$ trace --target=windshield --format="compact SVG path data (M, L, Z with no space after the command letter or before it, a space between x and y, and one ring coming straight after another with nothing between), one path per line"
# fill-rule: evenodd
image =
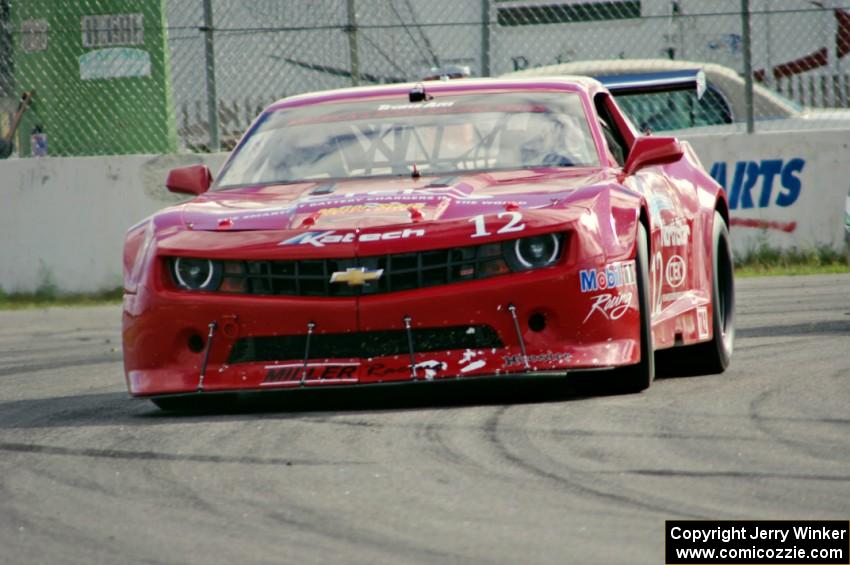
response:
M385 98L362 101L324 104L272 111L266 114L240 146L220 178L217 188L318 179L422 174L441 175L467 171L537 167L597 166L599 162L579 94L566 92L515 92L511 93L481 93L457 96L439 96L429 101L410 103L405 99Z

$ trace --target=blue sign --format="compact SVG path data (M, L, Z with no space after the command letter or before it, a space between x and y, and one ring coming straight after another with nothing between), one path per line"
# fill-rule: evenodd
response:
M801 158L793 158L786 161L779 159L768 159L760 161L739 161L734 165L731 186L728 182L727 162L715 162L711 169L710 175L727 190L730 209L739 209L766 208L774 205L785 207L791 206L799 197L802 185L799 175L805 165L805 160ZM779 187L774 191L777 177L779 181Z

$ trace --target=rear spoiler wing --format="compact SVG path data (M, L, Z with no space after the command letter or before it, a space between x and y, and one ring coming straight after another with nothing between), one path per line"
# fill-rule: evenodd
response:
M706 80L704 72L700 69L689 69L687 70L664 71L601 76L594 77L615 96L687 90L696 90L697 96L701 99L706 89Z

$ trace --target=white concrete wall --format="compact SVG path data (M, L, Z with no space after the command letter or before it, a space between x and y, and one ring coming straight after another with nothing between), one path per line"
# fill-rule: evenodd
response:
M30 292L49 282L66 292L91 292L116 288L121 285L123 239L127 228L159 209L181 199L163 188L167 171L174 167L204 162L215 172L223 162L224 154L210 155L183 155L13 159L0 162L0 287L5 292Z
M90 292L120 287L122 251L125 229L159 209L181 199L163 189L167 171L176 166L206 162L215 173L223 162L224 154L206 155L139 156L28 159L0 161L0 286L6 293L33 291L48 282L67 292ZM823 242L839 249L843 244L845 202L850 184L850 130L821 132L694 136L689 138L706 168L718 177L726 166L726 188L735 199L735 170L740 168L737 202L733 202L732 242L739 253L764 241L776 247L809 247ZM760 221L765 227L747 227L741 223L759 225ZM743 194L748 191L752 205Z
M850 130L822 130L822 131L758 133L750 136L738 134L695 136L680 136L689 141L699 156L703 165L726 189L729 196L732 219L732 240L737 253L756 247L763 242L771 246L783 248L810 248L819 244L826 244L840 250L844 245L844 205L850 186Z

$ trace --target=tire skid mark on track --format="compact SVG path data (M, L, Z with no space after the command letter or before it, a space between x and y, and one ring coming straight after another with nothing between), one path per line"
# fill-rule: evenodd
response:
M788 436L788 429L782 431L770 423L779 419L762 416L762 407L783 391L778 388L771 388L758 395L750 401L748 415L754 426L773 440L795 451L804 453L810 457L826 461L831 461L845 463L850 460L850 449L845 445L828 445L823 443L823 438L819 437L815 441L810 435L801 439L793 439ZM807 424L817 424L846 425L850 424L850 420L840 420L828 418L813 418L798 421ZM840 376L847 373L844 371L837 371L831 376ZM781 421L787 422L786 418Z
M678 517L686 519L698 519L703 517L698 514L693 514L658 504L641 501L630 495L616 493L589 486L561 474L550 471L534 464L512 453L499 433L500 421L509 410L511 406L504 406L489 418L485 424L488 440L508 462L534 476L557 484L561 487L580 495L592 497L616 504L629 506L646 510L669 517ZM583 473L574 469L560 465L563 469L573 477L577 477L588 473ZM535 452L542 456L543 453L538 450Z
M682 433L678 431L646 432L627 430L612 431L574 428L568 429L560 429L540 427L524 427L510 426L500 423L500 431L512 434L522 432L532 436L543 436L580 438L629 438L699 440L719 441L724 440L761 441L761 437L754 435L749 436L693 433ZM358 420L347 420L342 417L332 417L292 416L293 419L302 420L307 423L318 423L335 426L376 429L415 430L422 428L421 424L416 423L394 422L390 424ZM424 438L436 441L436 435L454 437L465 432L482 432L482 426L477 424L468 424L448 423L436 408L433 417L425 427ZM446 444L446 437L441 437L439 442ZM850 419L839 421L850 425ZM717 417L714 415L702 414L707 417ZM514 406L527 406L524 404L518 404ZM677 416L686 416L680 412ZM453 454L458 452L452 448Z
M269 511L265 513L266 517L282 524L300 529L322 538L340 541L356 546L364 546L370 550L380 552L397 559L399 555L405 555L407 560L413 557L418 561L441 562L460 562L470 558L455 553L439 551L429 546L408 543L404 540L387 536L392 532L382 531L375 531L361 526L357 527L353 522L341 522L338 515L320 512L310 508L302 506L291 508L289 514L278 511Z
M364 420L353 420L337 417L316 417L304 415L297 419L308 422L318 424L358 428L383 429L390 427L394 428L399 426L387 424L382 422L375 422Z
M440 415L434 414L432 421L427 424L423 435L428 444L428 451L442 462L450 464L463 470L468 476L477 478L481 477L508 480L512 478L509 474L501 472L494 467L486 465L479 460L453 447L450 439L458 439L458 432L480 432L481 428L477 426L447 426L438 421Z
M93 388L78 396L62 396L43 398L12 400L0 404L0 428L13 429L42 428L64 429L91 426L100 426L105 421L115 424L134 425L138 424L139 414L133 412L134 405L139 406L138 402L128 397L125 392L97 392L105 389ZM173 419L168 421L163 418L154 421L158 425L168 425L173 423ZM153 421L146 424L153 425Z
M725 441L729 440L754 442L761 441L761 437L753 436L740 436L716 434L696 434L666 431L654 432L622 431L614 432L582 430L544 430L528 429L528 435L532 436L536 435L578 439L595 438L623 438L646 439L695 441Z
M119 545L117 536L106 536L104 527L99 531L92 530L87 523L91 520L103 521L103 516L94 516L87 512L89 499L113 499L118 507L125 508L129 491L117 490L105 496L100 492L80 488L75 481L67 477L68 469L47 470L41 466L28 470L33 476L27 483L34 483L36 478L41 478L40 485L51 484L50 492L68 501L76 501L76 508L63 512L41 512L37 523L33 524L29 534L40 540L37 558L29 561L48 563L126 563L130 555L135 562L171 564L175 559L156 559L154 549L144 543L143 539L125 540ZM158 502L158 507L166 507L184 502L177 497L172 497L172 490L165 484L156 490L164 499ZM25 499L35 496L36 492L25 492ZM112 526L121 526L119 518ZM128 508L127 512L140 511L137 506L133 511ZM81 468L78 473L85 473L87 469ZM12 551L5 554L17 555ZM148 507L148 511L156 509Z
M207 518L214 516L222 516L221 505L216 503L216 497L211 497L209 492L201 489L194 488L194 482L185 471L187 462L183 461L159 460L149 460L144 463L143 475L151 480L139 484L137 496L144 498L147 494L146 489L154 488L159 496L182 509L189 508ZM174 469L176 465L181 465L181 470Z
M25 537L32 544L34 538L39 547L38 557L25 562L40 563L117 563L126 562L128 553L114 549L103 543L102 536L88 529L78 515L41 513L38 518L22 531L18 528L18 539ZM15 541L3 545L3 556L18 556L19 552L15 550ZM36 472L32 479L41 478ZM28 497L36 493L25 492ZM86 558L79 556L81 552L86 554ZM73 548L73 550L63 550L58 548Z
M0 367L0 377L12 375L19 375L51 370L73 367L101 365L112 363L120 363L122 359L120 353L114 353L107 355L100 355L92 357L76 357L47 362L33 363L29 363L25 365L16 365Z
M262 520L250 528L249 539L273 539L284 540L290 556L292 546L298 548L294 555L312 556L301 561L311 562L318 555L323 555L321 562L397 562L400 555L417 557L416 561L439 562L461 562L460 558L449 552L438 552L421 545L421 539L414 536L409 540L386 535L397 524L387 523L387 529L375 530L380 527L362 519L369 508L358 509L356 518L346 520L342 517L349 508L344 499L336 499L332 510L304 503L305 489L316 488L324 491L333 490L342 486L340 469L332 469L329 473L335 478L328 482L328 475L315 476L315 482L301 483L301 489L280 488L258 499L250 484L227 485L228 489L240 488L245 496L241 501L253 516L263 516ZM274 441L285 435L285 445L294 448L315 449L315 436L324 436L314 417L277 419L273 417L261 418L265 430L277 423L281 425L276 430L284 433L280 437L272 433L266 437L254 438L248 445L252 449L276 451L280 445ZM364 444L372 448L372 454L380 461L365 463L369 472L370 467L383 464L384 447L393 450L393 445L385 445L384 436L375 436L373 432L392 429L392 424L348 427L352 434L332 433L334 443L348 448L352 452L365 453ZM206 441L226 446L243 443L246 426L253 427L252 422L246 421L239 432L224 440L218 431ZM265 486L281 478L273 468L264 475L258 473L253 480ZM197 491L198 496L208 496L208 492L199 489L197 484L184 480L183 488ZM328 558L329 540L335 541L333 551L346 555L337 559ZM352 559L350 555L378 555L382 558ZM236 492L230 492L230 499L239 500ZM381 475L390 475L386 470L381 470ZM330 416L327 423L334 422L335 418ZM345 463L340 461L339 468L345 467ZM290 486L284 478L282 485ZM228 506L224 511L233 512ZM360 435L365 429L367 436Z
M715 434L685 433L671 431L657 432L591 430L587 429L552 429L532 427L528 428L501 425L499 430L510 434L524 432L530 436L582 439L603 438L623 438L698 441L721 441L728 440L758 442L763 440L762 436L752 435L747 436ZM446 460L458 462L465 461L483 468L487 467L450 446L449 438L455 438L458 434L482 431L481 425L448 424L436 413L433 421L428 423L422 435L427 441L439 444L435 452L446 450ZM335 426L372 429L415 430L422 428L420 424L408 424L404 423L382 424L375 422L352 421L330 418L304 418L304 422ZM836 422L850 425L850 419Z
M765 343L757 343L751 344L750 342L758 338L743 338L740 340L744 343L739 343L736 335L735 352L748 351L783 350L789 347L796 347L804 345L816 340L818 338L808 338L788 339L781 341L776 341Z
M672 477L715 478L726 478L756 480L766 479L789 480L819 481L850 482L850 475L828 475L781 473L774 473L755 471L711 471L659 469L628 469L620 471L599 471L598 474L629 474L643 476Z
M437 420L436 414L425 426L422 432L422 437L427 443L426 450L441 461L462 468L471 465L478 467L474 459L470 458L451 447L448 442L443 436L443 426Z
M65 340L57 343L51 341L49 345L43 344L33 347L30 340L18 342L7 340L0 340L4 345L4 356L14 355L19 356L29 355L34 356L41 356L61 351L63 352L72 351L77 353L83 348L87 348L93 350L106 347L113 347L117 350L121 347L121 343L111 334L105 334L87 339L80 338Z
M0 451L49 455L149 461L181 461L201 463L234 463L250 465L296 466L326 466L357 465L370 464L365 461L346 461L342 460L330 461L290 458L267 458L244 456L234 457L222 455L187 454L167 453L151 451L140 451L88 448L71 448L56 446L22 443L0 442Z
M796 324L764 326L744 328L738 328L736 331L736 337L746 338L755 337L772 337L788 335L810 336L831 335L846 335L850 334L850 319L846 320L828 320Z

